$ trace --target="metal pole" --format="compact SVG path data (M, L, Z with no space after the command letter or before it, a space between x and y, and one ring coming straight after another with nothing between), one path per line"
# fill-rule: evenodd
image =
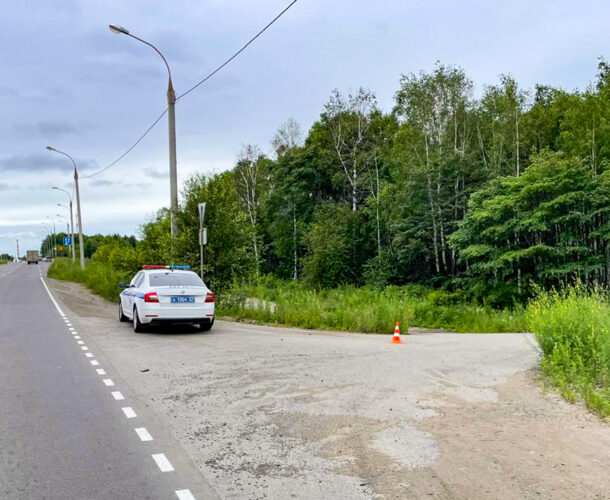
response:
M53 218L53 249L55 256L56 259L57 257L57 236L55 223Z
M78 175L77 169L75 166L74 172L75 188L77 208L78 225L79 233L79 243L80 265L81 269L85 269L83 236L82 219L79 190Z
M72 203L72 199L70 197L69 210L70 208L70 213L71 235L71 249L73 263L76 259L75 258L75 251L74 230L73 214Z
M75 248L74 231L73 208L72 197L69 192L61 188L54 186L52 189L63 191L67 195L69 199L69 207L65 207L64 205L59 204L57 205L61 206L65 208L69 208L70 216L70 228L67 229L70 234L72 244L71 245L71 253L73 262L76 260L75 255ZM75 167L77 166L73 163Z
M56 244L56 230L55 225L54 218L50 216L46 216L53 222L52 231L52 240L53 238L52 245L52 257L56 258L57 257Z
M170 76L168 87L167 95L168 109L169 150L170 184L170 211L171 233L172 238L176 237L178 233L177 220L178 203L177 182L177 169L176 146L175 110L175 94Z
M200 276L203 281L204 276L203 275L203 229L201 226L199 229L199 233L200 253Z

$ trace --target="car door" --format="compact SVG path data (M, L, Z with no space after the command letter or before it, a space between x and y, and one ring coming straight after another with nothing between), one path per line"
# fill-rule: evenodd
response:
M143 277L143 271L139 271L134 277L130 283L129 288L126 289L125 298L124 309L130 318L132 315L134 300L137 293L137 288L138 284L142 281Z

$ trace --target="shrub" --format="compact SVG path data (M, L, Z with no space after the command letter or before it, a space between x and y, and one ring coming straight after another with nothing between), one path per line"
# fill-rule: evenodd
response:
M597 288L589 289L578 283L561 291L541 292L537 298L530 303L527 309L527 319L530 330L535 333L543 353L542 368L554 385L558 387L564 396L571 401L582 398L592 410L605 417L610 416L610 306L607 293Z
M58 258L50 266L48 272L48 276L57 279L81 283L85 285L97 294L112 302L116 302L120 293L119 282L123 281L127 281L132 277L133 273L128 271L120 272L115 270L108 264L87 260L85 270L81 269L78 262L74 262L67 258Z
M218 307L218 314L298 327L378 333L390 333L396 321L401 323L403 330L408 326L417 326L433 328L442 328L458 332L488 332L525 331L523 309L500 310L459 302L458 295L445 292L431 294L429 288L420 286L388 287L382 291L367 287L344 286L329 290L317 290L296 282L283 282L267 278L254 285L235 286L226 294L221 295Z

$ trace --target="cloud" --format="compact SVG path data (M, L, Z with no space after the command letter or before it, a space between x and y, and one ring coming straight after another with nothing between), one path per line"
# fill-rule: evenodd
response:
M36 123L28 123L16 124L14 127L17 132L24 137L28 137L34 135L39 135L46 138L53 139L68 135L78 134L80 131L80 127L78 128L69 124L56 121L43 121Z
M60 171L73 171L73 166L69 158L60 157L56 154L33 153L35 154L17 155L0 159L0 172L7 171L35 172ZM79 171L98 168L98 164L93 160L86 160L75 158L76 163Z
M18 97L19 93L17 89L11 87L1 86L0 87L0 97Z
M148 188L152 186L150 183L143 182L137 183L130 183L117 181L113 181L105 179L97 179L90 182L90 186L95 187L106 187L113 186L132 189L133 188Z
M117 185L121 184L119 182L111 181L103 179L98 179L90 182L91 187L92 186L99 187L103 187Z
M168 171L164 170L157 170L147 169L144 171L144 175L155 179L165 179L169 177L169 175Z
M14 232L0 233L0 238L14 239L25 238L35 238L37 234L32 231L23 231L21 232Z

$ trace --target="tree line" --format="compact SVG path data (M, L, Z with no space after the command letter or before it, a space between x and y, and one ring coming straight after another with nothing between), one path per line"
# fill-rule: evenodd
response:
M544 85L526 91L509 75L500 76L498 83L485 86L480 97L475 97L472 82L460 67L437 64L433 71L401 76L391 111L380 110L374 92L365 88L349 94L333 90L318 119L305 135L296 121L288 119L271 138L273 154L265 154L259 145L244 144L233 169L219 174L191 176L182 188L178 239L171 241L167 208L160 211L141 227L141 241L127 253L134 262L174 262L199 266L197 203L205 201L209 242L204 251L204 271L210 282L218 287L268 274L327 288L347 283L379 287L417 282L456 291L467 299L503 306L529 298L536 286L547 288L576 281L607 286L610 282L610 146L610 66L601 58L594 81L584 90L569 91Z

